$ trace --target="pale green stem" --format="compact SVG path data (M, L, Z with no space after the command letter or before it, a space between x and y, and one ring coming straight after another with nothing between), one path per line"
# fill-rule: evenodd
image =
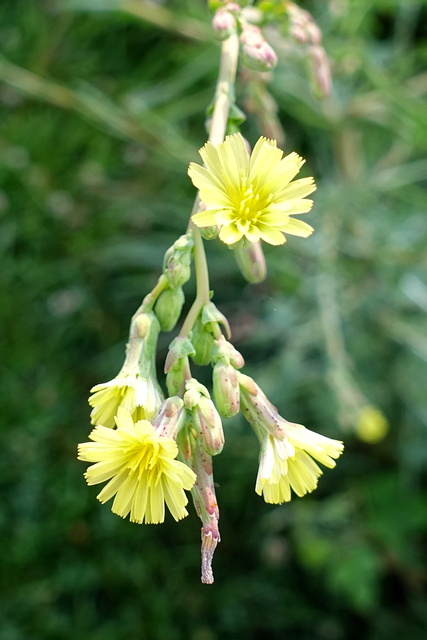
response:
M236 33L222 43L219 75L216 89L215 102L210 128L209 141L213 144L219 144L224 140L230 108L234 101L234 89L239 49L239 40ZM203 240L199 229L190 221L189 228L193 230L194 248L194 260L197 289L196 297L184 322L179 335L185 338L191 330L203 306L209 302L210 298L209 276ZM200 199L197 195L192 212L192 216L198 209Z

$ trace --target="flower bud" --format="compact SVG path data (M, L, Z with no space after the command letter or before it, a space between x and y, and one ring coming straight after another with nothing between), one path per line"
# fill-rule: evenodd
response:
M277 56L272 47L264 40L262 42L254 44L243 44L242 53L242 59L247 67L255 71L264 72L272 70L277 65Z
M165 253L163 265L163 271L168 280L171 287L174 288L180 287L190 279L191 273L192 250L194 245L191 233L187 233L179 238Z
M240 392L236 369L230 364L226 364L219 362L213 367L213 395L215 403L222 416L228 418L238 414L240 407Z
M219 233L219 226L215 225L211 225L213 226L204 227L199 229L202 236L205 240L211 240L217 238Z
M192 356L192 360L199 365L206 365L210 363L212 350L214 346L214 338L210 329L209 323L206 325L203 324L200 317L196 321L191 335L191 339L195 352Z
M161 330L167 332L173 329L179 319L185 299L182 287L165 289L160 295L155 306L155 313L160 323Z
M199 431L201 441L201 445L208 455L214 456L221 452L224 444L224 437L221 419L211 399L202 396L199 401L198 405L192 410L192 415L194 427Z
M166 383L168 391L171 396L179 394L185 381L188 377L189 368L188 355L194 355L194 349L192 344L189 339L178 336L171 342L165 364L164 370L166 374Z
M312 82L314 91L318 93L322 97L330 96L332 83L329 61L325 51L322 46L314 45L309 47L309 52L311 67Z
M236 30L236 20L232 13L224 9L219 9L215 14L212 21L212 27L214 31L216 37L220 40L224 40L231 36Z
M242 355L235 348L235 347L222 336L214 342L214 348L212 352L212 363L215 364L219 362L226 364L230 364L236 369L241 369L244 365L244 360Z
M157 435L170 437L176 439L178 433L186 420L186 413L183 400L177 396L169 397L162 403L152 421L153 426L156 427Z
M260 241L254 243L250 243L245 246L238 247L233 251L239 268L244 278L250 283L257 283L261 282L265 279L267 271L266 268L266 264Z
M186 382L186 391L184 395L184 405L191 414L193 425L199 434L201 445L204 451L209 455L215 455L221 452L224 442L224 437L221 419L210 397L208 390L195 379L191 379Z

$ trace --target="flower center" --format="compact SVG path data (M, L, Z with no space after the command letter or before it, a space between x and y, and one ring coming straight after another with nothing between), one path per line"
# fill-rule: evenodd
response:
M261 195L258 190L254 189L253 183L246 185L246 180L242 178L241 193L235 207L235 212L240 225L247 227L256 222L263 213L266 207L272 199L271 196L267 197Z

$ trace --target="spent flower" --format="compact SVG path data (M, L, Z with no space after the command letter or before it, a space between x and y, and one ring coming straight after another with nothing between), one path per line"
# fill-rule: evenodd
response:
M193 183L200 191L200 197L206 207L205 211L200 211L192 217L194 224L201 227L216 225L222 226L218 237L227 244L232 245L244 238L250 242L256 242L261 239L273 245L279 245L285 242L284 233L305 237L309 236L313 230L310 225L291 216L309 212L313 203L305 197L316 189L313 178L304 178L293 181L305 161L295 153L283 157L283 152L276 147L276 142L262 137L258 140L250 156L243 138L240 134L225 137L225 141L215 146L209 142L199 151L205 167L194 163L190 164L188 173Z

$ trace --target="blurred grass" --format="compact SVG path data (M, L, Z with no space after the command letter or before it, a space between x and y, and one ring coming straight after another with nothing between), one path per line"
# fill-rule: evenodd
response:
M238 419L226 423L227 447L216 463L222 538L214 563L216 585L202 588L199 582L199 523L193 512L183 523L143 528L120 520L95 501L96 489L86 488L74 448L89 433L87 391L94 383L111 378L120 366L129 317L156 279L164 251L185 227L193 194L185 169L205 139L204 110L212 98L219 46L211 41L205 2L32 2L25 0L0 5L0 244L1 386L0 525L2 536L0 610L4 640L73 638L211 640L222 638L328 640L424 638L427 626L425 469L427 460L426 218L426 2L334 0L304 3L321 25L334 72L334 96L321 103L309 93L303 61L284 53L268 88L277 103L286 146L307 156L306 175L315 174L319 187L309 219L317 231L309 240L291 239L284 248L267 250L269 280L258 287L243 284L227 248L211 242L208 251L217 303L230 318L236 345L245 355L248 368L287 417L333 437L344 437L347 452L333 472L326 471L315 494L281 507L266 505L253 493L257 464L256 439ZM365 401L380 407L391 425L387 438L375 446L363 443L352 434L358 410ZM243 131L254 142L265 119L251 117ZM239 101L246 105L251 89L239 82ZM169 335L160 342L159 367L165 355Z

